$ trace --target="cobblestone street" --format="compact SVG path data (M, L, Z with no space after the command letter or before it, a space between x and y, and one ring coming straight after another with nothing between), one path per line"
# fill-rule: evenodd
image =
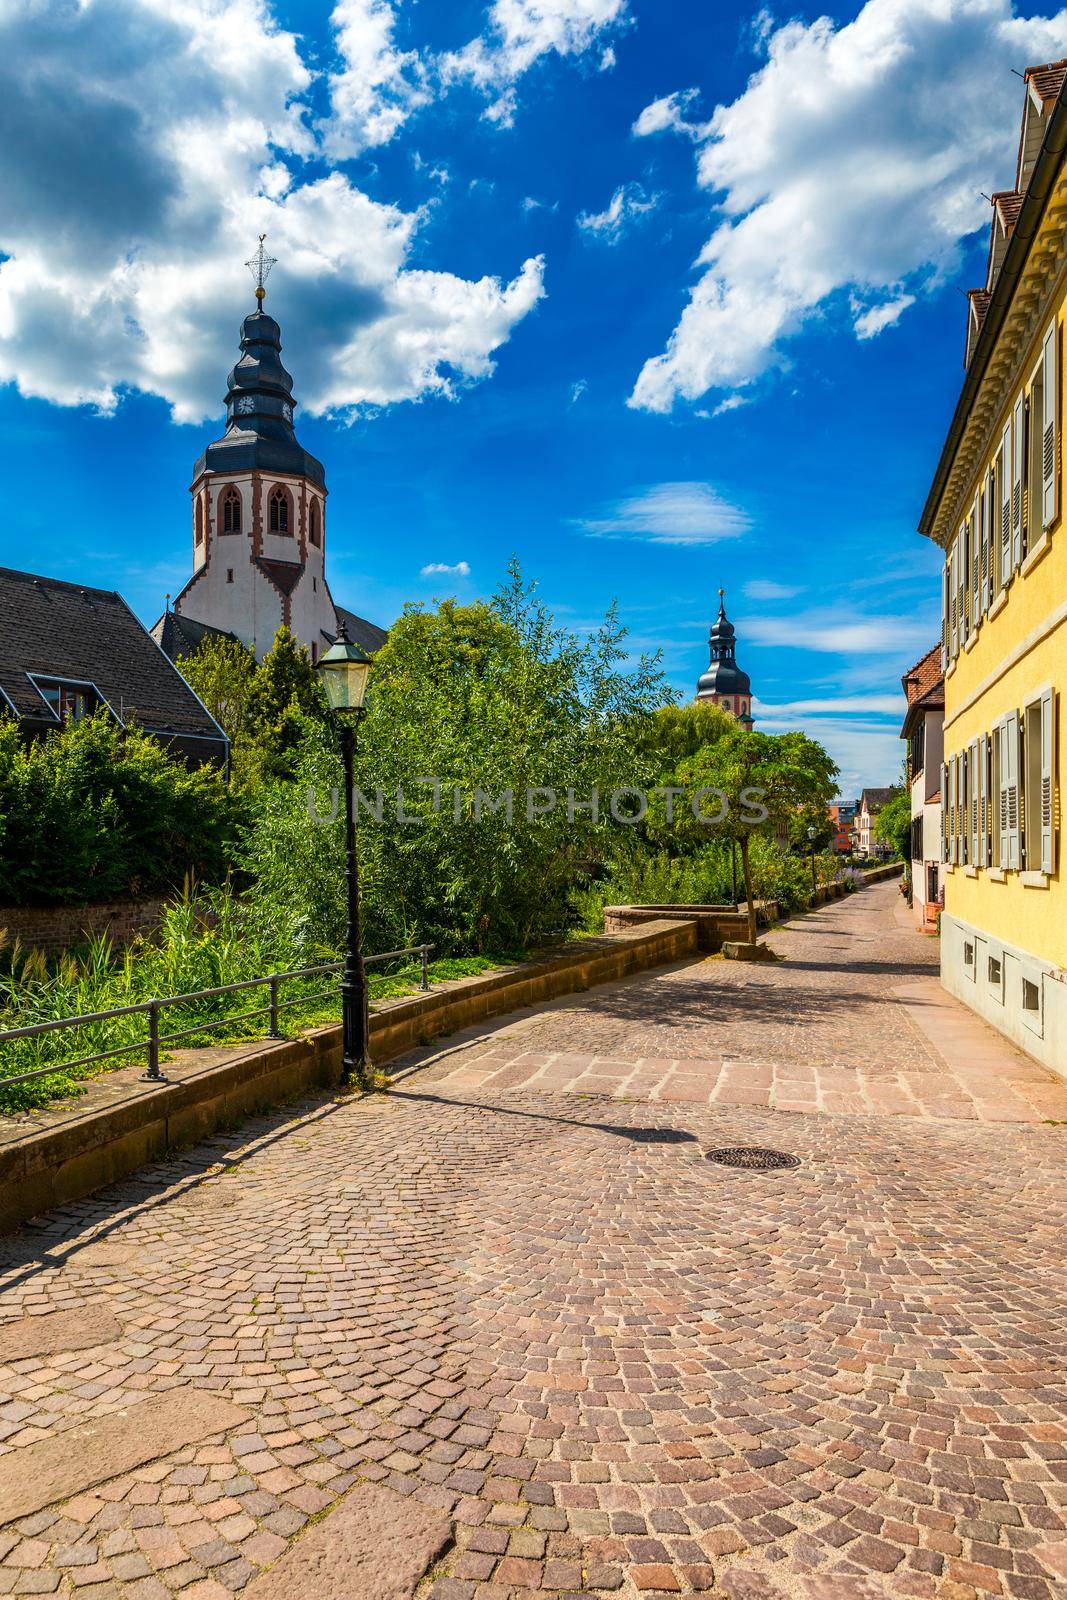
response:
M451 1542L429 1530L419 1600L519 1600L536 1595L718 1593L739 1600L1013 1596L1053 1600L1067 1585L1067 1288L1063 1268L1067 1088L945 998L936 983L936 945L910 930L890 883L822 909L770 937L783 962L754 968L710 959L652 973L452 1038L396 1064L390 1093L365 1099L321 1097L255 1120L0 1243L0 1595L76 1594L84 1600L226 1600L233 1592L305 1600L364 1592L286 1577L286 1562L372 1483L410 1510L413 1548L421 1537L414 1501L451 1522ZM800 1158L790 1171L742 1172L706 1160L711 1150L763 1144Z

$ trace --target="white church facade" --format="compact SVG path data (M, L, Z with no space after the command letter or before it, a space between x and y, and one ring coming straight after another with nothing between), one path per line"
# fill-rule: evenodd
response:
M279 324L264 312L261 271L256 310L241 323L240 357L228 377L225 428L222 437L208 446L195 465L191 487L192 575L151 633L172 660L189 653L210 635L239 638L262 659L280 626L287 626L316 661L334 640L343 616L351 639L372 652L385 640L385 630L335 605L326 578L327 494L324 466L300 446L294 430L293 380L282 363Z

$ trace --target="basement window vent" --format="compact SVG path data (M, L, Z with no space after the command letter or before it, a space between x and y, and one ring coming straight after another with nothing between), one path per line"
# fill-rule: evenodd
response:
M990 956L988 959L988 970L987 968L988 982L992 985L1000 987L1002 981L1002 963L1000 959Z
M1029 979L1023 978L1022 983L1022 991L1023 997L1022 1002L1024 1011L1032 1015L1038 1014L1040 1010L1040 987Z
M975 947L973 942L969 941L965 941L963 955L964 964L970 967L974 965L975 961Z

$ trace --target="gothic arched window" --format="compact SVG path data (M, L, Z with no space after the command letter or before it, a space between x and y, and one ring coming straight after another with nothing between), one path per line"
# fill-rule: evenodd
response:
M312 498L310 510L309 527L310 542L317 546L321 544L321 529L319 505L317 498Z
M286 534L290 533L289 502L288 495L284 489L278 486L271 493L269 504L269 528L272 533Z
M222 506L222 529L224 533L240 533L242 516L241 509L241 498L239 492L232 486L224 492Z
M194 510L194 528L195 544L200 545L203 540L203 509L202 498L198 495L195 501Z

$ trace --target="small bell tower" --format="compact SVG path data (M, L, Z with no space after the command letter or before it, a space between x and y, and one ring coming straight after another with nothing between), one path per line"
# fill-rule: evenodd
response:
M746 727L752 727L750 679L736 662L736 630L726 616L724 602L724 590L720 586L718 614L709 631L709 668L698 680L696 696L697 700L708 701L731 713Z
M256 310L244 319L240 332L240 355L227 380L225 433L206 449L195 464L191 486L193 575L173 601L174 617L237 636L261 657L270 647L279 625L287 625L316 661L337 633L336 611L325 578L326 486L324 466L299 445L294 427L293 379L282 363L280 325L264 311L267 279L276 260L267 254L262 234L256 252L247 263L255 281Z

